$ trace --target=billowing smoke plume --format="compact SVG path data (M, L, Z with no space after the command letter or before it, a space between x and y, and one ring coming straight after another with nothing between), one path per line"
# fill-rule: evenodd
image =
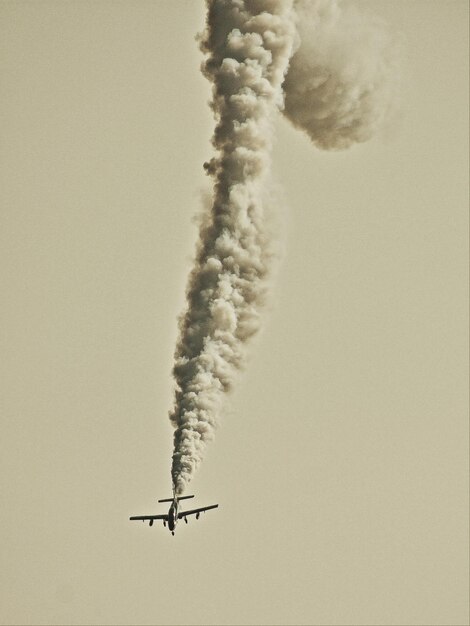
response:
M174 409L170 416L175 426L172 480L178 493L182 492L202 458L206 443L212 439L224 392L230 389L236 372L242 364L245 342L260 328L259 307L263 300L269 261L269 253L263 226L263 185L269 170L269 158L272 136L272 115L283 103L281 87L292 51L294 32L290 2L285 0L212 0L208 2L207 24L200 47L208 55L202 71L213 84L212 108L217 122L212 143L217 154L205 167L214 180L214 193L211 211L202 227L195 266L190 276L187 296L188 308L180 323L180 339L176 349L174 373L177 385Z
M269 172L273 114L284 107L283 83L286 94L286 114L295 126L306 130L316 144L325 148L344 148L352 142L365 140L383 116L384 89L379 79L387 72L379 59L367 60L367 54L386 51L381 28L363 24L354 14L342 14L334 0L315 0L295 3L297 18L290 0L207 0L207 24L201 39L201 48L206 56L202 71L213 84L212 107L216 122L213 140L215 156L204 165L214 184L213 199L201 227L195 265L190 276L187 294L187 310L180 320L180 333L175 355L174 377L176 382L175 401L170 417L175 427L172 477L175 490L181 494L201 461L207 443L213 438L224 395L231 387L237 371L243 364L246 343L260 327L259 309L264 299L271 258L263 208L264 189ZM346 46L357 51L348 57ZM296 49L288 72L289 61Z
M336 0L297 0L295 4L300 44L290 63L290 67L284 85L286 96L284 113L294 126L305 131L316 145L323 149L344 149L356 142L362 142L370 139L397 104L398 83L401 48L397 39L390 34L382 20L371 15L358 12L351 4L339 5Z

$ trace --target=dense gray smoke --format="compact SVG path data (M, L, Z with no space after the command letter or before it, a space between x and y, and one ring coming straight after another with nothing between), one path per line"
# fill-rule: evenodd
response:
M201 226L197 254L187 290L187 310L180 320L180 332L175 354L174 374L176 385L174 406L169 416L175 428L172 478L175 492L182 493L202 459L206 444L213 438L224 395L230 388L245 358L245 344L260 327L259 309L264 300L271 257L263 207L264 190L269 173L274 113L284 107L283 83L286 94L286 116L298 127L306 131L317 145L326 148L344 148L354 141L364 141L382 118L384 96L374 94L380 75L386 72L378 59L366 61L373 42L373 51L383 52L381 26L360 26L360 19L341 12L335 0L315 0L295 3L295 13L292 0L207 0L207 20L200 47L206 56L202 72L213 84L212 104L216 125L212 141L216 154L204 167L213 180L214 189L211 204ZM358 51L346 59L346 46Z
M297 0L295 4L300 45L291 60L284 86L286 96L284 113L294 126L306 132L314 143L320 148L337 150L347 148L352 144L370 139L395 107L397 102L399 69L401 47L396 37L392 37L383 21L371 15L359 12L350 4L340 4L335 0Z
M242 364L245 342L260 328L259 307L264 298L266 277L269 269L269 250L263 224L263 185L269 171L273 112L283 105L282 84L292 51L294 32L291 10L292 3L287 0L212 0L208 2L207 24L200 46L207 56L203 69L205 75L213 84L212 106L216 122L212 143L217 154L205 167L214 180L214 194L211 209L201 229L196 262L190 277L187 296L188 308L180 323L180 339L176 349L174 373L177 384L174 409L170 416L175 426L172 478L176 491L181 494L201 460L207 442L212 439L224 392L230 389L236 372Z

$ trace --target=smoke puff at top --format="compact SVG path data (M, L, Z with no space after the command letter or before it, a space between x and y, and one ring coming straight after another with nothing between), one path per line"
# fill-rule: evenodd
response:
M396 37L392 37L382 20L370 15L359 13L351 4L341 8L336 1L324 0L303 0L296 3L297 30L299 38L297 51L292 57L284 85L285 97L285 116L298 128L304 130L319 148L336 150L344 149L357 142L363 142L371 138L397 104L399 69L401 62L401 47Z
M194 266L189 278L186 310L180 319L174 366L175 398L170 418L175 428L172 477L175 492L182 493L202 460L207 443L213 439L224 396L232 387L237 371L243 367L247 342L261 327L260 308L264 301L272 258L267 222L265 191L269 177L274 114L280 109L296 127L305 131L317 146L328 149L340 149L369 138L385 117L392 101L397 55L382 23L350 11L344 12L335 0L292 1L288 0L207 0L206 28L200 39L201 49L206 56L202 70L213 86L211 104L216 124L212 139L215 155L204 167L213 180L213 197L201 224Z

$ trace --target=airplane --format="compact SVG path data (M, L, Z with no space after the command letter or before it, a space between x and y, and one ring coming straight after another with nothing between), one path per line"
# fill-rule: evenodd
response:
M163 520L163 527L168 524L168 528L174 536L178 520L183 519L188 523L187 516L195 514L197 519L199 519L200 513L212 509L217 508L218 504L208 506L186 511L179 511L179 501L186 499L193 498L195 495L183 496L177 496L174 494L172 498L158 500L158 503L171 502L171 505L167 514L153 515L133 516L128 519L133 520L141 520L144 522L148 519L150 528L152 526L155 520Z

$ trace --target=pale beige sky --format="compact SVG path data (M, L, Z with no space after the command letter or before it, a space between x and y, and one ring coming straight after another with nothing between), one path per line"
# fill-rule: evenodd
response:
M468 625L467 225L468 117L468 9L466 1L379 0L359 3L383 17L406 38L407 66L402 116L377 139L342 153L323 153L279 118L273 167L281 206L285 207L284 254L262 336L258 338L205 461L192 486L200 504L219 502L219 509L179 529L174 539L164 528L128 522L129 515L161 511L156 498L168 496L172 432L167 417L172 391L170 374L176 329L196 234L192 220L206 184L201 163L210 155L209 87L199 71L200 55L193 37L205 20L202 1L4 2L0 4L2 101L1 198L2 363L1 550L0 622L4 624L119 624Z

